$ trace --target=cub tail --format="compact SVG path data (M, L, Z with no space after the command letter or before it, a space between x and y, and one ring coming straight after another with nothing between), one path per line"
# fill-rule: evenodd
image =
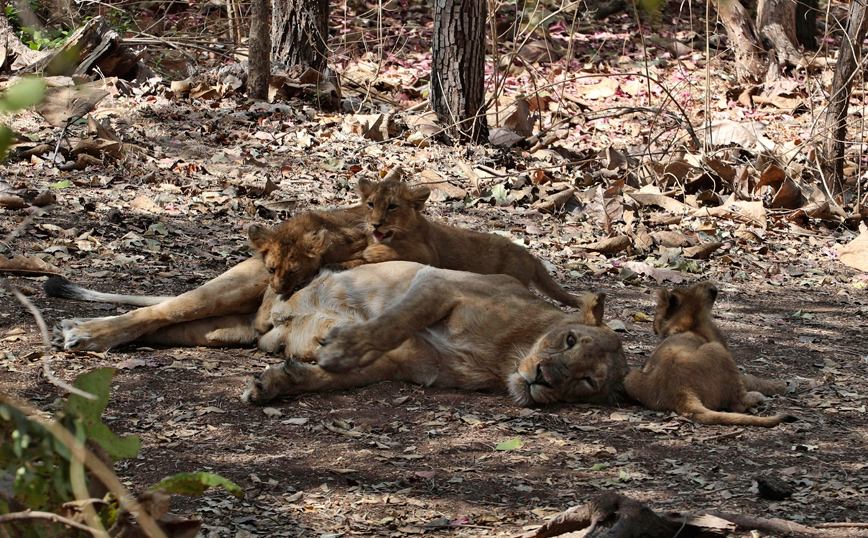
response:
M537 260L535 273L531 283L538 291L551 298L565 305L582 310L584 302L581 298L570 293L563 289L550 275L542 263Z
M777 380L771 380L759 378L750 374L742 374L741 379L746 391L755 391L767 396L772 395L783 394L788 391L788 386L785 381Z
M87 289L77 285L63 277L53 276L44 283L44 290L47 296L52 297L72 300L121 304L136 306L150 306L159 304L173 297L167 296L153 296L129 295L105 293Z
M783 422L794 422L799 419L791 415L758 416L739 413L715 411L706 408L699 399L693 395L690 395L685 403L683 408L678 410L679 413L691 413L695 421L708 425L730 425L767 427L768 428L776 426Z

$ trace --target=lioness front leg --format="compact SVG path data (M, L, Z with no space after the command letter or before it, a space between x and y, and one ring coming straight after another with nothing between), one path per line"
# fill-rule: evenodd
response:
M63 320L54 330L53 344L66 350L106 350L131 341L169 325L211 317L255 312L261 303L263 294L268 286L269 275L261 259L257 256L243 262L200 287L156 305L137 309L122 315L100 318Z
M450 277L443 277L430 267L421 269L414 278L407 292L401 299L375 317L367 321L332 328L323 340L317 354L318 364L324 369L338 371L367 366L375 361L385 353L398 347L409 338L426 327L446 318L462 300L462 294L455 292L454 281L478 278L478 276L455 273Z
M275 366L270 366L260 375L247 381L247 387L241 397L242 401L261 406L273 399L307 393L336 390L363 386L393 378L396 368L387 360L364 369L341 372L328 371L315 364L304 363L291 358Z

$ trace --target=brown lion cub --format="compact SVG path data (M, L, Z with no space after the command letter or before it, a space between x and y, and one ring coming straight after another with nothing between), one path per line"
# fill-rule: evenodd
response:
M524 248L501 236L473 231L429 221L421 213L430 191L426 186L412 186L399 181L372 182L361 178L358 184L358 191L362 198L362 205L368 209L367 224L373 242L363 254L365 260L372 263L398 260L413 261L440 268L473 272L479 274L503 274L512 276L526 286L531 285L547 296L566 305L581 309L581 300L567 292L554 281L541 262Z
M740 373L724 339L711 317L711 310L718 293L716 286L710 282L701 282L689 287L659 291L654 324L655 333L664 339L641 369L631 369L625 380L625 388L628 396L653 410L692 414L694 419L704 424L721 424L772 427L784 422L794 422L797 418L787 415L764 417L742 414L748 409L765 400L763 395L781 394L786 390L786 382L760 379L751 375Z
M361 205L329 212L311 211L297 215L273 229L252 225L247 229L251 245L260 253L270 277L270 285L276 294L290 294L297 285L306 281L316 275L322 267L349 268L365 263L362 254L367 246L367 235L364 228L365 217L368 213Z

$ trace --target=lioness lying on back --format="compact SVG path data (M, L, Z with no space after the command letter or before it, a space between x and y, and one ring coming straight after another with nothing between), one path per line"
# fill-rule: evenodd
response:
M542 263L524 248L501 236L473 231L429 221L421 212L431 191L425 186L410 186L400 181L383 181L376 183L360 178L357 189L362 198L362 205L368 209L367 222L373 242L362 255L369 263L397 260L413 261L441 268L485 274L505 274L514 277L526 286L532 285L543 294L566 305L581 308L581 301L560 287L548 273Z
M741 414L764 400L764 395L780 394L786 390L786 382L765 380L746 374L740 373L720 331L711 318L711 309L717 296L717 289L713 283L701 282L687 288L659 291L654 324L655 333L664 339L641 369L631 369L625 380L625 389L629 397L654 410L691 414L695 420L705 424L726 424L771 427L783 422L793 422L795 417L784 415L765 417Z
M431 386L507 392L520 404L563 402L613 402L621 392L621 382L628 369L619 338L601 322L604 295L584 294L579 313L569 314L535 296L520 282L506 275L483 275L439 269L410 262L390 262L362 266L339 273L324 272L306 287L272 309L274 328L260 339L260 348L274 352L282 346L289 360L269 368L249 384L242 399L259 405L277 397L366 385L385 380L404 380ZM318 365L299 362L293 358L318 359Z

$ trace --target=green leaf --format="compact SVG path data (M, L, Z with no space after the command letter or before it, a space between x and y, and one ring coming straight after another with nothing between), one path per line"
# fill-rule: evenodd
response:
M518 438L516 438L511 440L502 442L495 446L495 450L502 451L506 451L513 450L523 447L523 442Z
M43 95L45 86L42 79L34 77L30 77L22 80L11 87L0 98L0 112L12 112L33 106L41 100Z
M608 464L604 463L599 463L597 464L596 464L589 469L592 471L598 471L603 470L608 468Z
M71 186L71 184L69 180L65 180L54 184L50 184L49 187L59 189L67 188Z
M161 488L170 494L180 494L190 496L200 496L208 487L222 487L229 493L240 499L243 494L242 488L236 484L216 474L203 472L197 472L195 473L180 473L165 479L150 489L152 491Z
M94 401L75 394L71 395L66 402L64 409L67 416L78 417L86 432L88 438L98 443L115 462L125 458L133 458L138 454L141 444L138 436L134 435L120 437L113 433L101 420L102 414L108 402L111 381L117 370L113 368L102 368L85 374L79 375L74 382L75 387L96 396Z
M627 472L623 470L619 470L619 476L617 480L619 482L627 482L631 480L632 479L631 475Z
M491 195L495 197L495 199L500 200L507 198L508 194L506 187L502 183L494 186L491 190Z

